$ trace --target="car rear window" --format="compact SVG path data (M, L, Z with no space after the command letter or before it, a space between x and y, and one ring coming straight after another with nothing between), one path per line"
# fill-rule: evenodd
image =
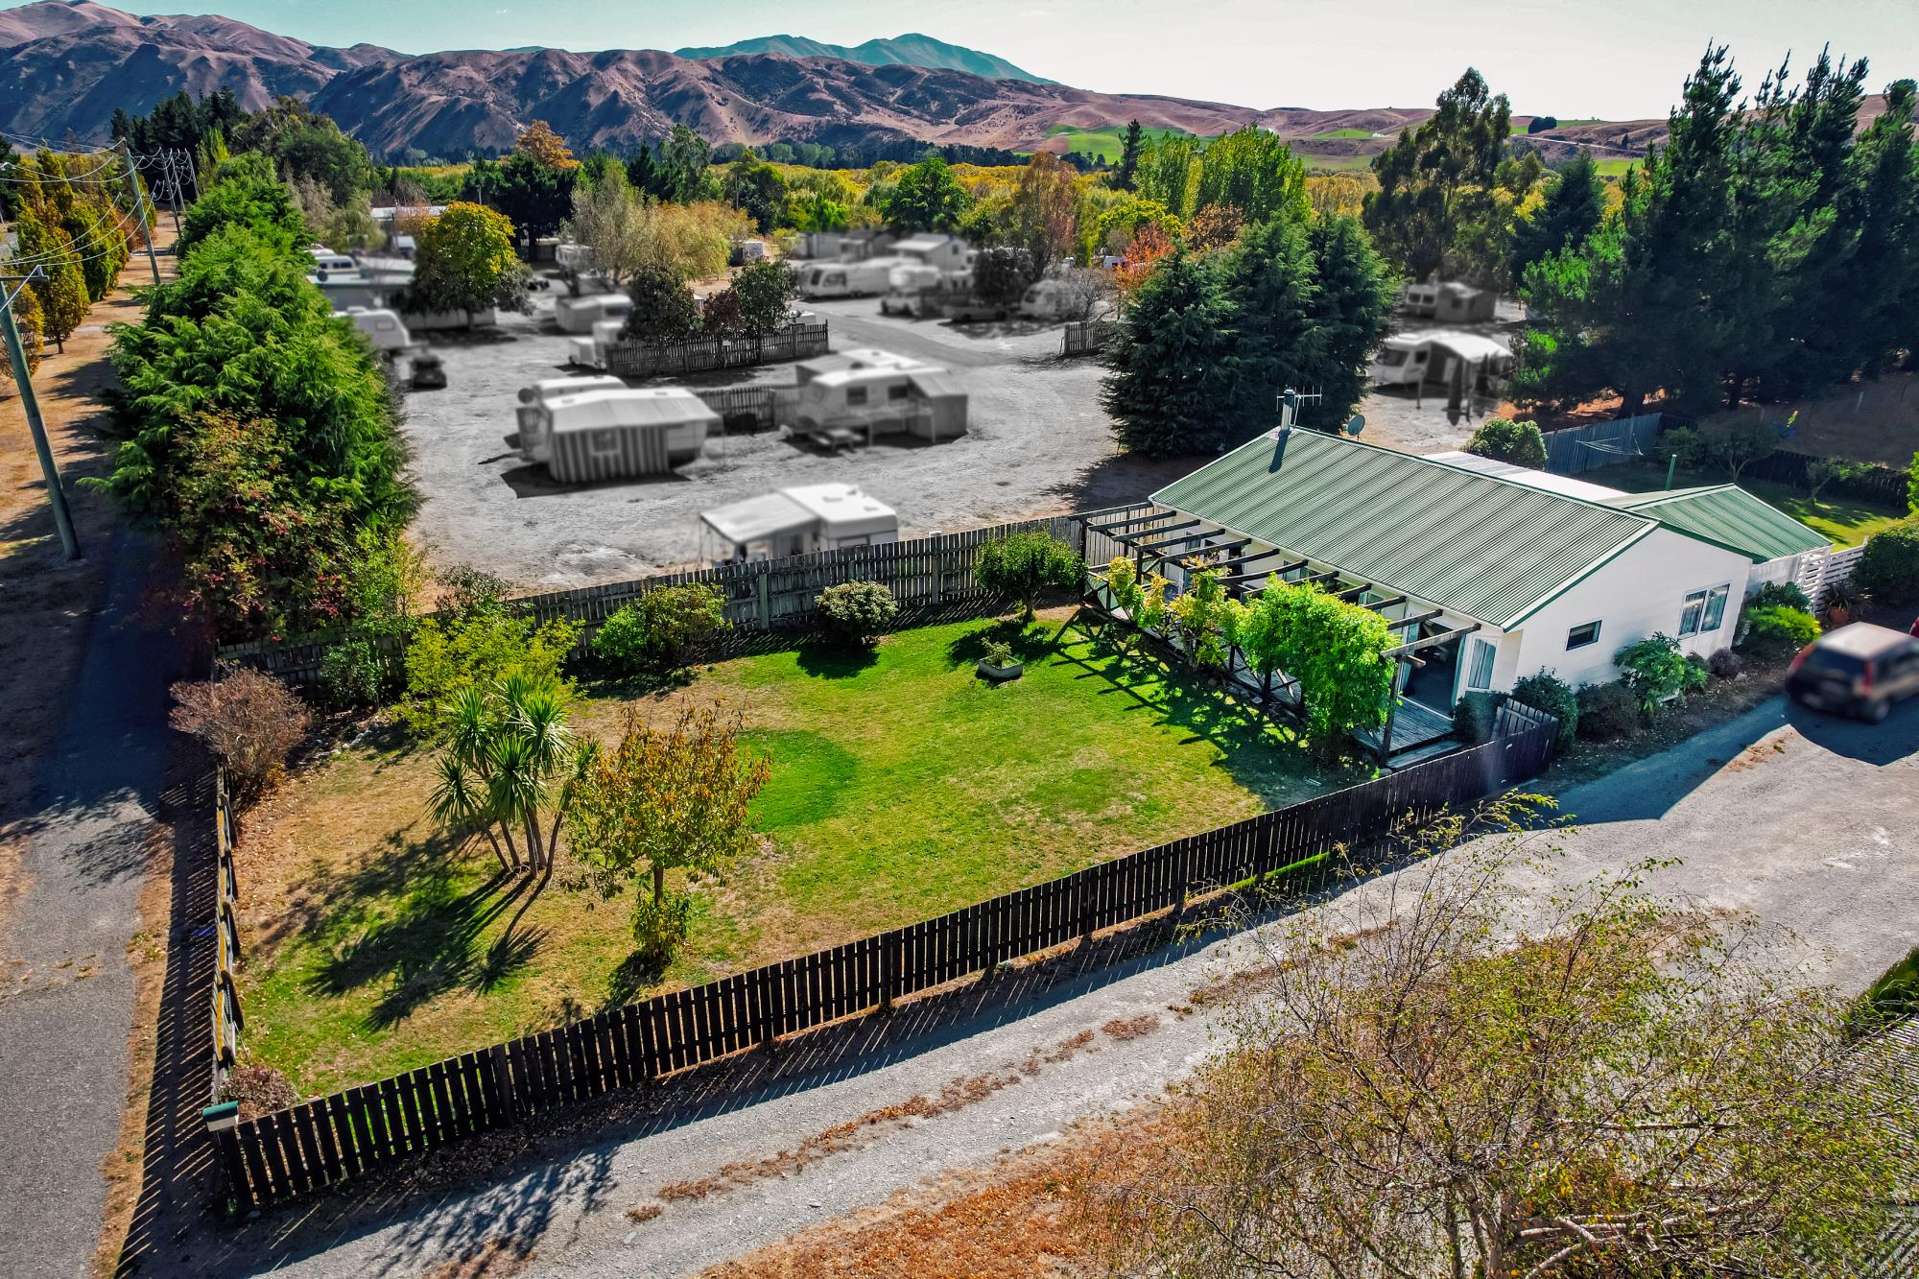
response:
M1840 675L1850 678L1863 674L1866 668L1865 660L1852 654L1825 649L1815 648L1807 657L1803 669L1819 673Z

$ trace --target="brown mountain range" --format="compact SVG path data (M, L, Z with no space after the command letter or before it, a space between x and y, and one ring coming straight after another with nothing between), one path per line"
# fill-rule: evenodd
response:
M505 151L525 124L543 119L577 148L630 146L683 122L714 142L820 141L836 145L878 139L909 139L1015 149L1065 148L1058 127L1102 128L1129 120L1206 136L1259 124L1330 160L1380 151L1399 130L1428 116L1427 108L1330 111L1285 108L1267 110L1153 95L1102 94L1055 84L980 77L951 69L762 53L692 59L657 50L581 53L552 49L443 52L411 56L370 45L321 47L218 16L135 16L86 0L44 0L0 13L0 132L59 140L102 141L116 106L138 114L181 89L196 95L227 87L251 110L284 93L306 97L379 155L411 151L447 156ZM1585 139L1615 154L1636 152L1664 122L1634 122Z

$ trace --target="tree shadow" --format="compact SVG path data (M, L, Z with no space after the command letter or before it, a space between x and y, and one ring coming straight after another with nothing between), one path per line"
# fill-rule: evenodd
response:
M601 1010L619 1007L635 1001L646 990L660 983L667 967L660 957L640 950L634 950L609 975L607 994Z
M798 667L806 674L820 678L835 679L850 678L875 665L879 659L877 645L856 645L848 642L823 639L810 639L800 645L796 654Z
M582 696L595 699L632 700L663 695L688 687L694 683L697 677L694 667L690 664L666 671L617 672L604 669L589 669L577 683Z
M1006 643L1012 650L1015 658L1022 663L1036 662L1055 653L1049 627L1042 623L1024 624L1016 618L1005 618L958 636L948 643L946 653L949 665L956 668L972 665L984 657L987 644L993 642Z

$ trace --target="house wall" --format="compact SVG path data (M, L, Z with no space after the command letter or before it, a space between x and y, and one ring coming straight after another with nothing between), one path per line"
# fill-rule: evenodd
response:
M1731 646L1752 565L1747 557L1659 528L1533 616L1507 638L1497 670L1495 688L1507 689L1520 677L1548 668L1572 686L1611 681L1619 674L1611 659L1620 648L1658 632L1676 636L1687 594L1724 584L1731 586L1723 618L1716 630L1680 639L1682 651L1703 656ZM1602 622L1599 642L1571 651L1565 647L1570 628L1595 620Z

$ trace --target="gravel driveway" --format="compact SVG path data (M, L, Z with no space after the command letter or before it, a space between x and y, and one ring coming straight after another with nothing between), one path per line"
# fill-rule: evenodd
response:
M224 1241L223 1271L243 1257L293 1276L416 1275L504 1240L528 1255L522 1275L594 1277L685 1276L954 1169L985 1164L1001 1152L1053 1139L1073 1120L1147 1102L1214 1049L1216 1028L1203 1014L1179 1018L1166 1010L1229 968L1245 940L1228 937L1075 977L1023 1003L981 997L971 1019L860 1062L807 1063L800 1054L759 1093L623 1144L608 1143L479 1191L453 1192L396 1220L322 1202L299 1224L281 1215ZM1913 944L1919 904L1919 701L1877 729L1802 715L1775 698L1737 720L1562 796L1563 808L1582 822L1540 892L1651 857L1682 859L1650 885L1706 906L1748 910L1799 935L1787 958L1806 979L1858 989ZM930 1096L983 1076L1003 1083L944 1115L875 1125L849 1148L794 1170L777 1157L829 1129L917 1095ZM712 1175L730 1161L760 1168L733 1188L670 1204L648 1221L627 1212L656 1202L663 1183ZM1124 1042L1101 1029L1114 1019L1157 1017L1157 1029Z

